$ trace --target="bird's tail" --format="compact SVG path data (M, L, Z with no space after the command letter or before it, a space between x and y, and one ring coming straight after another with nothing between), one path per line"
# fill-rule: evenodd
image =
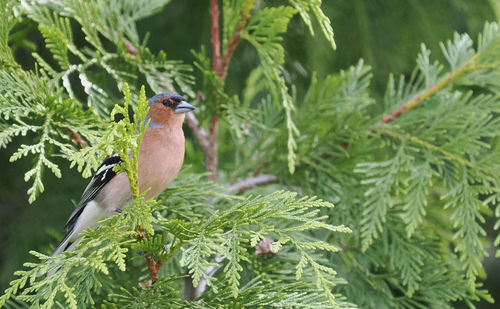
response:
M70 238L72 235L72 231L70 231L63 239L60 243L52 253L51 256L54 256L59 254L66 250L69 246L71 246Z
M78 238L78 239L71 241L70 240L73 235L73 231L70 231L63 239L61 242L52 253L51 256L54 256L59 254L65 251L73 251L76 246L80 243L83 238L83 236ZM47 273L47 277L51 277L55 274L56 270L52 270L48 272Z

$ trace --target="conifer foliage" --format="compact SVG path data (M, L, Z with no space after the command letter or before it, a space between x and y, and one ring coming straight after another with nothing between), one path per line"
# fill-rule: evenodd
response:
M371 71L362 60L346 70L323 77L312 74L309 88L303 95L285 78L283 36L295 15L312 35L322 36L335 52L332 24L323 12L320 1L291 0L280 6L266 6L254 0L211 0L211 50L193 45L193 65L169 59L164 52L153 54L137 30L137 20L154 17L169 0L111 1L98 0L20 1L0 0L0 148L12 149L11 162L29 157L34 164L24 173L30 204L42 194L47 172L64 178L55 156L64 158L85 177L90 177L104 157L113 153L129 153L117 171L127 173L135 199L123 212L103 221L97 229L84 231L85 238L75 251L53 256L31 250L37 262L25 263L0 298L0 307L15 308L85 308L91 306L110 308L297 308L400 308L445 307L458 300L471 305L480 298L493 301L477 280L484 273L485 239L484 217L495 215L500 227L500 159L496 142L500 134L500 29L496 23L487 23L475 42L466 34L456 34L441 46L444 63L437 62L423 43L412 76L389 77L385 95L379 103L370 95ZM199 109L187 117L185 130L192 141L190 150L202 153L207 173L197 173L202 162L188 161L175 181L156 201L144 201L137 187L137 155L145 128L147 95L165 91L182 93ZM229 94L224 80L241 40L253 51L252 62L257 63L248 74L246 85L236 94ZM33 52L34 67L30 69L15 61L15 41L29 40L21 34L28 23L36 24L50 56ZM11 141L25 135L32 141L13 149ZM182 294L193 291L195 300Z

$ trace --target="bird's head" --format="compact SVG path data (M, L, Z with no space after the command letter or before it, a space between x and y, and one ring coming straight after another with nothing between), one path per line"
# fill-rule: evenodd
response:
M185 116L184 114L195 109L191 104L187 103L185 98L176 94L166 93L160 93L148 99L148 105L150 109L148 115L151 120L150 125L151 128L160 127L166 124L175 124L180 123L181 126Z

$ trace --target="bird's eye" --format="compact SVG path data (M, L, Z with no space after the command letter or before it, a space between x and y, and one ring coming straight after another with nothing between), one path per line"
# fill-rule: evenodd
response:
M166 99L162 101L162 105L163 104L167 106L171 106L172 105L172 101L167 99Z

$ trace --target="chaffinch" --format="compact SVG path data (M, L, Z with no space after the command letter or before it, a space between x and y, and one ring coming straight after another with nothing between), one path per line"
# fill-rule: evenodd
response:
M139 155L138 178L138 184L141 193L149 189L145 196L146 199L156 198L159 194L167 188L177 175L183 163L185 148L185 141L182 126L185 117L184 113L196 109L182 97L178 95L166 93L159 93L148 100L149 111L146 121L151 120L142 141ZM67 234L52 254L52 256L59 254L64 251L71 251L77 246L83 237L79 234L89 228L97 228L98 222L116 213L129 204L132 198L132 194L126 173L118 174L112 169L123 161L118 154L114 154L104 160L82 194L81 200L69 218L65 226Z

